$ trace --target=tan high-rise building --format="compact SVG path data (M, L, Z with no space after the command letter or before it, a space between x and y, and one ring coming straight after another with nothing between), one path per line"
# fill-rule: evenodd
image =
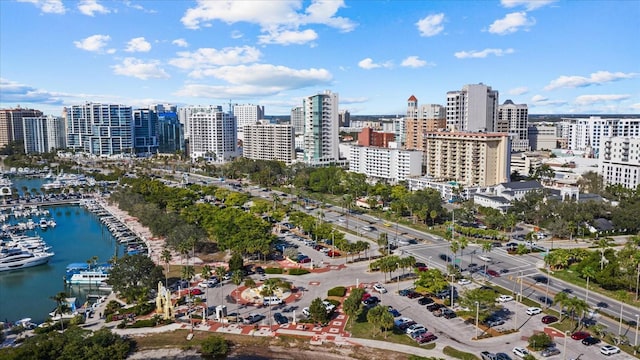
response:
M446 110L444 106L436 104L426 104L418 107L418 99L412 95L408 100L407 113L405 121L405 148L413 150L424 150L425 142L425 133L441 130L446 128Z
M293 125L281 124L270 124L266 121L251 125L245 125L244 130L243 157L256 160L274 160L283 162L288 165L292 164L296 159L294 143L295 137L294 129Z
M428 132L426 136L426 143L425 158L427 166L426 171L427 176L444 181L455 181L465 186L490 186L509 181L510 169L510 141L508 133L482 133L460 132Z
M43 115L41 111L33 109L25 109L19 107L12 109L0 109L0 147L3 147L7 145L11 142L17 141L22 142L24 139L24 134L23 117L39 117Z

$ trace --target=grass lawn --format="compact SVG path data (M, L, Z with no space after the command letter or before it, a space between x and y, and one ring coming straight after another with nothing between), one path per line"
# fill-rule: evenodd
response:
M456 359L469 360L479 360L479 359L476 355L458 350L449 346L447 346L443 349L443 353L446 355Z
M366 321L366 313L362 312L358 319L354 319L346 328L347 331L351 332L352 336L358 338L363 338L367 339L380 340L393 343L401 344L429 349L435 347L435 343L431 343L423 345L419 344L404 333L395 328L387 331L387 337L385 340L384 334L379 334L373 337L373 326Z
M581 278L578 274L568 269L565 270L555 271L550 275L559 279L581 287L586 289L586 279ZM615 292L606 290L601 288L596 284L592 281L589 285L589 292L596 292L605 296L616 299L617 298ZM636 307L640 307L640 301L634 301L635 297L634 295L627 301L624 302L628 304Z

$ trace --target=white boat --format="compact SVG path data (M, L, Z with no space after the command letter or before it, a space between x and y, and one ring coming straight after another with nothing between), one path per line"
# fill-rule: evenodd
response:
M52 228L56 227L57 225L57 223L52 219L48 221L48 226Z
M66 278L67 283L74 285L94 285L98 286L102 283L108 281L109 273L108 268L102 267L91 269L84 269L72 271L68 272Z
M36 266L44 264L48 262L50 258L54 256L54 252L30 251L19 248L4 248L0 250L0 271L7 271Z
M39 224L39 225L42 230L46 230L48 227L48 222L45 218L41 218Z

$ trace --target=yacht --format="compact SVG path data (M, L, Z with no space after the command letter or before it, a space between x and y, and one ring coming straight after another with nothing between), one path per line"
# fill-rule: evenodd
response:
M4 248L0 250L0 271L6 271L13 270L41 265L47 263L50 258L54 256L54 252L35 251L31 251L19 248Z
M79 263L74 263L67 266L66 279L67 283L73 285L99 285L107 280L109 276L109 271L111 267L108 265L100 265L92 267L87 264Z
M45 218L41 218L39 224L39 225L42 230L46 230L48 227L48 222Z

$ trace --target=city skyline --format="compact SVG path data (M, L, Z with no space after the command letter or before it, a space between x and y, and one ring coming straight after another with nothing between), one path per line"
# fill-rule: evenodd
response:
M184 1L100 1L18 0L0 2L0 107L35 108L52 115L60 115L63 107L87 102L116 103L140 108L157 103L171 103L179 106L200 105L253 104L265 106L265 115L286 115L306 97L329 90L339 94L340 106L355 115L392 114L405 115L407 99L414 94L421 104L446 104L446 92L460 90L464 85L483 83L498 91L500 105L508 99L529 105L529 114L640 114L640 72L637 60L640 54L635 38L640 31L640 3L633 1L600 1L574 2L547 0L457 1L427 2L401 1Z

